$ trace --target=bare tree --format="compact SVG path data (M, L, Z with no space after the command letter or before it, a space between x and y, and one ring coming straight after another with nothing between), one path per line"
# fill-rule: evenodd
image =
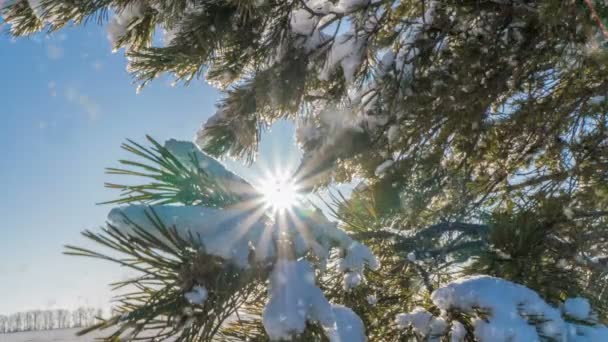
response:
M44 310L33 310L25 312L20 312L5 316L0 314L0 334L27 331L34 331L58 329L79 328L90 326L98 322L99 318L103 317L103 310L90 307L81 307L73 311L64 309Z

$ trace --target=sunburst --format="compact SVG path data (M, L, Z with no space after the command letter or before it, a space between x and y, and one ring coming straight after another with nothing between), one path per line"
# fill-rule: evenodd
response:
M298 191L298 186L289 177L282 174L268 176L259 183L258 190L262 195L263 201L266 207L271 209L275 213L283 214L290 209L300 204L302 195Z

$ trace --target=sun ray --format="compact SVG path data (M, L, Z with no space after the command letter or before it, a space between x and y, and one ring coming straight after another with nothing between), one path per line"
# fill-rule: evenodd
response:
M250 209L250 214L246 216L244 221L241 222L235 232L234 241L237 241L248 232L251 227L259 221L261 217L265 214L266 210L263 207L259 206L251 210Z
M265 203L267 208L272 210L276 214L284 214L285 211L299 204L302 195L298 191L298 186L289 177L280 173L276 175L268 177L260 183L259 190L262 194L264 203Z

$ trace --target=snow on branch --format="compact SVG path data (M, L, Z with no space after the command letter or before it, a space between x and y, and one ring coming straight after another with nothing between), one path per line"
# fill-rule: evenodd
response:
M264 312L264 326L269 336L275 340L303 332L307 322L320 324L331 341L364 341L363 323L349 308L331 305L325 298L321 290L316 286L313 268L307 260L291 260L281 253L281 247L286 240L297 258L311 252L323 261L329 256L329 247L336 246L345 250L345 256L340 265L340 269L346 272L345 279L355 275L360 281L349 284L349 288L360 284L365 265L377 270L379 263L367 247L354 241L332 223L311 212L298 211L298 219L279 223L266 222L262 217L255 218L252 211L233 209L217 209L198 206L180 206L158 205L154 206L132 205L113 209L108 216L109 224L125 234L136 235L139 230L149 233L160 239L165 239L160 230L156 229L155 219L171 227L183 238L199 240L206 253L223 258L242 268L250 268L250 262L274 263L269 290L269 301ZM200 305L207 297L207 289L199 288L186 294L187 301Z
M343 257L338 263L339 270L345 273L345 286L347 290L362 283L364 268L378 269L380 264L369 248L355 241L334 223L329 221L320 211L298 207L283 216L273 217L267 215L265 205L255 205L256 196L244 199L242 203L220 209L197 205L131 205L115 208L108 214L108 223L114 229L129 237L149 236L170 245L172 243L161 227L169 228L184 240L193 242L193 247L199 246L207 254L219 257L242 269L249 269L254 263L271 266L273 270L270 276L269 299L263 314L263 322L270 339L284 339L303 333L308 323L320 325L330 341L366 341L362 320L347 307L330 304L315 283L315 272L310 262L303 258L307 255L313 255L324 264L330 253L330 249L336 247L341 250ZM193 144L171 140L164 146L182 164L187 165L198 162L195 166L206 172L215 179L249 184L224 168L219 162L200 153ZM184 295L186 300L193 305L200 305L206 301L212 290L198 285Z
M433 292L431 296L432 303L442 312L438 317L422 308L417 308L408 314L401 314L396 317L396 323L401 329L411 327L414 332L433 341L439 341L439 337L450 334L452 342L464 341L463 323L452 319L450 331L446 321L455 312L471 316L475 339L482 342L531 341L551 340L558 341L580 341L599 342L608 340L608 328L597 322L597 318L591 309L588 301L583 298L569 298L559 309L547 303L534 291L522 285L516 284L503 279L486 276L478 276L457 280Z
M352 310L343 306L330 304L321 290L316 286L314 271L309 262L305 261L279 260L276 264L272 273L269 288L269 301L264 310L263 317L264 326L269 337L273 340L285 340L294 335L298 335L304 332L307 322L320 324L331 342L352 341L352 342L365 341L365 333L362 321Z

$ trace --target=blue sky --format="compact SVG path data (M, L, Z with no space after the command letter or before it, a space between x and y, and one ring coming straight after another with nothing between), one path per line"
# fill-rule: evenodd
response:
M0 209L2 220L0 239L0 314L31 309L84 305L105 306L110 295L107 283L126 277L126 271L116 266L97 261L61 255L64 244L87 244L78 234L82 229L95 229L103 224L109 207L94 204L115 197L116 193L103 188L103 182L111 179L104 174L104 167L116 166L116 160L128 156L118 147L128 137L142 142L146 133L160 140L171 138L190 140L202 122L213 114L218 92L201 81L186 87L171 87L169 78L156 81L138 95L125 68L126 62L121 52L112 55L103 28L91 25L84 28L69 28L50 37L43 35L15 41L6 35L0 35L0 61L2 76L0 95L0 144L3 154L0 160L0 177L3 191ZM289 124L279 123L262 141L260 164L271 167L297 163L299 153L293 141L293 129ZM260 165L248 169L230 162L231 169L250 179L259 175Z

